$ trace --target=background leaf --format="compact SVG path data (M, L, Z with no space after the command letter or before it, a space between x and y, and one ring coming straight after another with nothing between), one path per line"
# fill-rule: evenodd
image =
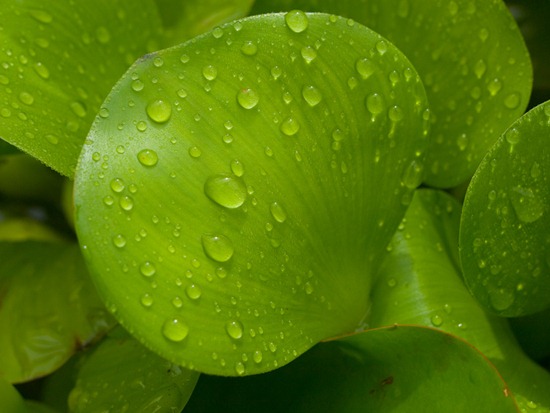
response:
M69 411L77 413L100 412L178 412L182 411L194 388L199 374L182 368L171 363L152 353L121 329L118 328L112 332L80 362L76 385L69 395Z
M532 81L532 68L522 36L514 20L501 0L477 2L466 0L441 1L377 0L326 0L272 1L258 0L252 12L278 11L298 8L310 11L324 11L350 17L380 33L391 41L411 60L425 84L432 114L432 144L426 158L426 184L438 187L453 187L467 180L473 173L486 152L510 123L519 117L527 107Z
M406 59L392 45L364 27L334 16L298 12L256 17L228 24L181 46L149 55L133 66L104 103L112 115L96 120L81 158L75 184L77 232L98 289L117 318L134 335L167 359L201 371L226 375L256 374L286 364L321 339L357 328L367 312L370 283L381 253L404 213L414 187L422 180L422 153L427 144L426 103L422 84Z
M0 18L3 28L0 38L0 49L4 51L0 71L0 137L65 175L72 176L85 136L105 97L115 82L137 57L157 48L158 31L160 21L153 1L125 2L77 0L69 3L52 0L25 0L14 2L7 2L0 9Z
M408 326L397 326L381 329L371 330L336 341L318 345L291 364L274 372L251 378L225 379L202 376L197 388L186 409L186 413L198 413L217 412L222 408L227 413L243 411L273 413L290 412L297 413L314 411L321 413L345 412L350 413L367 412L371 413L427 411L434 412L454 412L479 411L518 412L505 384L491 364L475 349L461 340L440 331L427 328Z
M550 152L549 145L550 115L550 101L531 110L508 129L487 155L473 178L465 198L460 242L462 263L466 282L472 292L486 307L499 314L507 316L517 316L535 313L550 306L550 236L548 230L550 226Z
M37 242L28 241L17 243L4 242L0 244L0 296L2 304L0 311L0 377L11 382L23 382L48 374L64 363L77 348L84 346L113 325L112 319L108 316L89 279L78 246L69 244Z

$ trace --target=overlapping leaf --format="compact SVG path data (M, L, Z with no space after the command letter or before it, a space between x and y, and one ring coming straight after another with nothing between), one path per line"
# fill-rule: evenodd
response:
M422 177L422 155L427 143L427 110L423 87L410 63L390 43L366 28L334 16L296 12L248 18L216 29L181 46L146 56L130 69L103 105L111 115L96 120L81 158L75 184L77 232L97 286L112 312L133 335L170 360L209 373L239 375L263 372L288 363L320 339L357 329L368 309L368 291L384 245L389 241Z

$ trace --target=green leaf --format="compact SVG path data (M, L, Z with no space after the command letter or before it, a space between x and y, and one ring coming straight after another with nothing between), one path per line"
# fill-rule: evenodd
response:
M427 153L425 182L435 187L453 187L467 180L474 172L484 155L510 123L522 114L527 106L532 83L532 69L527 50L520 32L514 20L501 0L476 2L470 0L432 1L391 0L365 1L359 6L356 1L331 0L323 1L308 0L294 1L283 0L266 2L259 0L253 12L290 8L303 8L307 10L329 12L350 17L380 33L391 41L411 60L425 84L431 111L431 126L432 145Z
M548 139L550 127L550 101L530 111L511 126L501 137L484 159L471 182L465 199L460 242L462 263L466 282L472 292L486 307L499 314L506 316L517 316L535 313L550 306L550 218L550 152Z
M356 329L367 312L369 287L381 252L396 228L421 177L423 150L427 144L425 92L413 68L398 50L367 28L334 16L297 12L250 18L221 27L183 45L147 56L131 68L104 103L112 115L93 124L75 180L76 225L81 243L98 289L114 314L132 334L169 360L208 373L231 375L259 373L286 364L321 339ZM357 80L348 86L350 76Z
M112 326L113 322L104 309L86 272L80 252L76 245L35 242L9 243L5 242L0 244L0 293L2 305L0 309L0 377L11 382L23 382L45 375L56 369L70 357L76 349L85 345Z
M163 43L165 47L174 45L211 30L217 26L239 18L245 17L248 13L254 0L155 0L161 16L164 28L163 33L165 39Z
M185 411L189 413L224 412L228 413L245 411L254 413L309 412L329 413L338 412L354 413L411 412L519 412L506 386L495 369L479 352L462 340L434 329L410 326L396 326L387 328L371 330L336 341L320 344L289 365L277 371L255 377L235 379L210 378L203 376L204 385L199 384Z
M64 175L72 176L85 137L101 103L116 81L136 58L156 48L157 30L161 22L152 1L126 2L76 0L69 4L55 0L24 0L5 4L0 10L0 19L3 23L0 47L4 52L0 74L0 136L13 145L30 154Z
M82 361L77 377L76 385L70 394L68 399L69 411L74 413L103 412L180 412L187 402L196 384L199 374L179 367L161 358L148 350L121 329L117 329L112 332L88 355Z
M458 257L458 238L461 209L459 204L447 193L431 190L418 190L415 195L402 223L393 239L376 284L373 289L370 327L376 327L397 324L411 324L435 327L460 337L476 347L495 365L509 386L521 407L528 410L534 406L550 407L550 398L546 389L550 387L550 374L525 356L515 340L506 320L485 312L483 308L469 293L461 278Z

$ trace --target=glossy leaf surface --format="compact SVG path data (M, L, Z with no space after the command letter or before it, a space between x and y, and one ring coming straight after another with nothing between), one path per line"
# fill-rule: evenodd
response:
M357 329L367 312L370 283L381 252L393 234L422 175L422 153L427 144L425 92L416 74L402 54L369 29L334 16L297 12L250 18L224 26L179 47L149 55L133 66L104 103L111 115L95 122L81 158L75 186L77 232L97 286L112 312L130 332L160 354L177 363L206 372L227 375L257 374L286 364L321 339ZM347 84L351 76L357 83Z
M408 326L397 326L381 329L371 330L329 343L321 343L291 364L279 370L253 378L227 379L202 377L185 411L191 413L202 413L224 411L228 413L245 411L255 413L309 412L330 413L337 412L356 413L415 412L419 411L440 412L519 412L504 383L494 368L480 353L463 341L440 331L427 328Z
M474 346L493 362L515 396L521 408L546 411L550 405L550 397L545 389L550 387L550 375L526 356L518 345L505 319L489 314L470 294L463 281L458 260L458 236L461 211L460 205L448 194L432 190L418 190L415 195L402 223L393 239L372 294L371 327L377 327L404 323L435 327L460 337Z
M16 243L1 242L0 247L0 296L2 304L0 311L0 377L11 382L23 382L48 374L57 368L69 358L76 349L87 344L113 324L97 295L87 273L78 246L61 243L31 242Z
M193 390L199 374L179 367L161 358L144 347L120 328L112 332L88 355L81 362L75 386L68 398L69 411L76 413L101 412L181 412Z
M486 307L499 314L507 316L517 316L535 313L550 306L550 184L550 101L531 110L508 129L487 155L473 178L464 203L464 214L461 226L461 258L466 282L472 292Z
M116 81L139 56L157 48L158 30L160 20L153 3L148 1L126 2L76 0L70 3L53 0L26 0L4 2L0 8L0 19L3 23L0 44L2 63L0 70L0 137L40 160L65 176L72 176L86 134L104 99Z
M432 144L426 158L426 183L438 187L451 187L456 186L471 177L483 156L509 124L520 116L527 106L532 82L532 69L527 50L516 23L501 0L480 1L460 0L447 1L441 0L416 1L408 0L331 0L271 1L259 0L255 5L255 12L296 8L307 10L329 12L352 18L380 33L391 41L411 60L425 84L432 113Z

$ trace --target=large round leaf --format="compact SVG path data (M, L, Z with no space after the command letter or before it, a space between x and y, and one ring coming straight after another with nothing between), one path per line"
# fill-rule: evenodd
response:
M394 326L387 328L371 330L336 341L320 344L289 365L279 370L257 377L234 379L201 377L194 394L186 407L185 413L237 412L266 413L308 413L312 412L325 413L343 412L347 413L476 412L518 413L517 408L506 385L494 367L475 349L463 341L440 331L416 326Z
M0 71L0 137L42 161L49 166L67 176L72 176L85 136L105 97L115 82L136 58L156 48L160 23L157 11L152 1L126 2L76 0L69 3L55 0L23 0L3 2L0 8L0 19L2 26L0 45L2 56Z
M550 147L550 101L531 110L508 129L487 155L473 178L466 195L461 231L461 258L466 282L474 295L486 306L496 313L507 316L517 316L535 313L550 306Z
M368 292L381 252L399 223L414 188L422 178L422 154L426 143L426 103L423 88L412 66L395 47L369 29L334 16L293 12L251 18L223 26L184 45L147 56L130 69L104 104L111 116L95 121L81 158L75 184L77 230L85 255L100 292L115 315L129 331L161 355L188 367L215 374L238 375L262 372L287 363L322 338L357 329L368 310Z
M45 375L55 370L62 364L80 347L84 346L113 325L113 320L108 314L98 297L86 271L79 249L76 245L28 241L17 243L0 242L0 346L0 378L13 382L23 382Z
M277 10L295 8L334 13L356 19L391 40L414 64L425 84L432 113L432 144L426 158L426 183L439 187L453 187L467 180L472 175L486 152L510 123L519 117L527 107L532 81L532 70L527 49L515 21L501 0L478 1L466 0L424 0L420 1L402 0L299 0L257 1L253 11Z

